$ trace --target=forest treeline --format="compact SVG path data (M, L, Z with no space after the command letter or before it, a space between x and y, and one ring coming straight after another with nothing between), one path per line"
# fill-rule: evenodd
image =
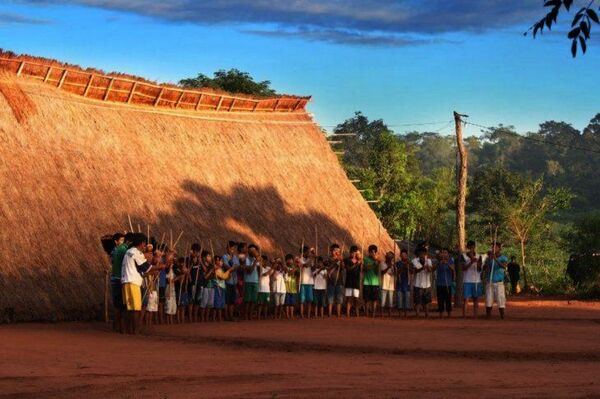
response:
M586 246L599 251L593 237L583 244L575 233L583 222L600 221L600 113L592 118L582 132L564 122L548 121L540 124L538 131L519 135L513 126L499 126L482 130L480 136L465 137L468 152L469 168L467 203L467 236L486 246L496 226L500 237L507 245L507 252L523 264L531 287L549 293L561 293L575 290L575 284L565 273L569 256ZM357 184L366 199L379 201L371 205L393 237L430 241L433 245L454 247L456 243L455 217L457 152L455 135L444 135L434 132L395 132L382 120L370 120L360 111L334 128L334 133L353 132L356 136L339 136L342 162L350 178L360 180Z

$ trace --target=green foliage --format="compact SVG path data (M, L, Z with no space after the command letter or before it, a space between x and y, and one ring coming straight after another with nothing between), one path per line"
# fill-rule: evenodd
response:
M600 212L596 212L588 215L584 218L580 218L575 224L573 229L563 234L572 255L567 270L568 273L577 286L579 294L584 297L600 297Z
M480 168L492 165L496 165L522 176L529 176L536 178L543 175L547 187L567 187L574 195L573 210L588 211L600 208L600 172L600 114L597 114L582 132L563 122L550 121L542 123L538 131L527 133L524 140L511 126L500 126L487 130L483 137L481 149L469 152L476 154L476 164L471 157L470 173L475 173ZM593 150L598 152L588 152L581 149Z
M491 244L490 225L500 225L499 240L505 243L506 254L515 255L526 271L531 284L546 294L573 293L574 283L566 273L571 238L565 239L573 215L564 211L572 202L576 212L587 215L590 209L599 208L600 186L600 156L581 152L577 147L600 149L600 114L597 114L582 133L565 123L552 121L542 123L538 132L527 134L527 141L518 135L512 126L500 126L486 131L482 137L469 137L465 139L469 155L469 175L467 205L467 236L479 242L483 251ZM337 126L335 132L354 132L356 136L342 136L344 152L342 163L351 179L359 179L358 188L363 189L364 198L380 202L371 205L392 237L427 239L435 246L454 246L456 242L455 213L456 178L455 173L456 153L454 136L442 136L437 133L412 132L396 136L382 120L370 120L358 111L354 116ZM583 245L596 245L600 222L590 221L577 227ZM521 254L521 241L525 252Z
M180 79L179 84L186 88L211 88L226 91L232 93L239 93L257 96L272 96L277 93L270 86L271 82L267 80L256 83L249 73L241 71L237 69L231 69L227 71L221 70L215 72L213 78L211 78L201 73L193 78Z
M573 229L565 234L566 241L569 243L569 248L571 253L580 254L595 252L600 252L600 212L593 212L578 220L575 224Z

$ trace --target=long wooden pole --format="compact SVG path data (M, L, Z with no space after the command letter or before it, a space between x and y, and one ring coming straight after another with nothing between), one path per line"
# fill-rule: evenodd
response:
M104 290L104 315L105 323L109 322L108 306L109 278L109 272L108 269L105 273Z
M178 237L173 244L173 248L175 248L179 242L183 234L183 230L182 230L179 235Z
M300 299L300 293L302 282L302 274L303 264L302 266L303 253L305 242L304 238L303 237L302 244L300 250L300 264L299 268L298 287L298 293Z
M376 265L378 272L378 277L379 289L381 293L381 291L383 284L382 280L381 267L380 265L376 263ZM378 244L379 250L382 250L381 245L381 223L379 220L378 229Z
M463 140L463 131L462 133L463 124L462 117L467 115L462 115L454 111L454 116L456 136L459 161L457 188L456 213L457 243L459 255L465 252L465 242L466 236L465 225L466 213L465 215L466 203L467 180L468 168L468 155ZM462 305L463 297L462 289L463 287L463 273L461 267L457 267L456 280L456 291L455 304L459 306Z
M134 231L130 215L129 214L127 215L130 229L131 234L132 233L134 233Z

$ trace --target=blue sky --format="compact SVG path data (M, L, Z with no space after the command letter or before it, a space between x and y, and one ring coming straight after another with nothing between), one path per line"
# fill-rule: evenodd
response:
M399 133L411 130L438 130L442 133L452 133L451 119L453 109L470 115L472 121L483 125L512 124L521 132L536 130L539 123L548 120L564 120L581 130L600 109L598 70L600 66L599 26L595 25L586 55L572 59L564 30L570 21L570 15L561 15L561 31L538 38L523 37L522 32L544 13L541 0L524 0L516 2L500 0L408 0L390 1L368 0L290 0L285 2L260 0L249 2L230 0L216 2L185 0L158 1L150 0L14 0L0 3L0 47L17 52L49 57L72 63L135 74L159 81L175 82L182 78L234 67L249 72L258 80L268 79L279 92L314 96L309 109L327 130L360 110L371 119L381 118ZM424 126L402 126L422 122L441 122ZM479 134L478 129L468 126L467 134Z

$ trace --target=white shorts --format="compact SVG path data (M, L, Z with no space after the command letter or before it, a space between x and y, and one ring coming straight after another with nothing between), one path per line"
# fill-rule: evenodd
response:
M155 290L148 292L148 301L146 309L149 312L157 312L158 310L158 304L159 300L158 298L158 294Z
M392 290L381 290L381 306L384 307L392 307L393 305L394 291Z
M506 302L505 291L505 287L503 282L497 282L499 283L486 284L485 299L485 306L489 308L492 307L495 301L499 308L505 308Z
M273 293L273 299L275 306L280 306L284 305L285 301L286 293Z
M208 288L204 287L202 290L200 307L203 308L213 308L214 306L214 288Z
M358 289L349 288L345 288L345 295L346 297L350 297L359 298L360 294L360 290Z

